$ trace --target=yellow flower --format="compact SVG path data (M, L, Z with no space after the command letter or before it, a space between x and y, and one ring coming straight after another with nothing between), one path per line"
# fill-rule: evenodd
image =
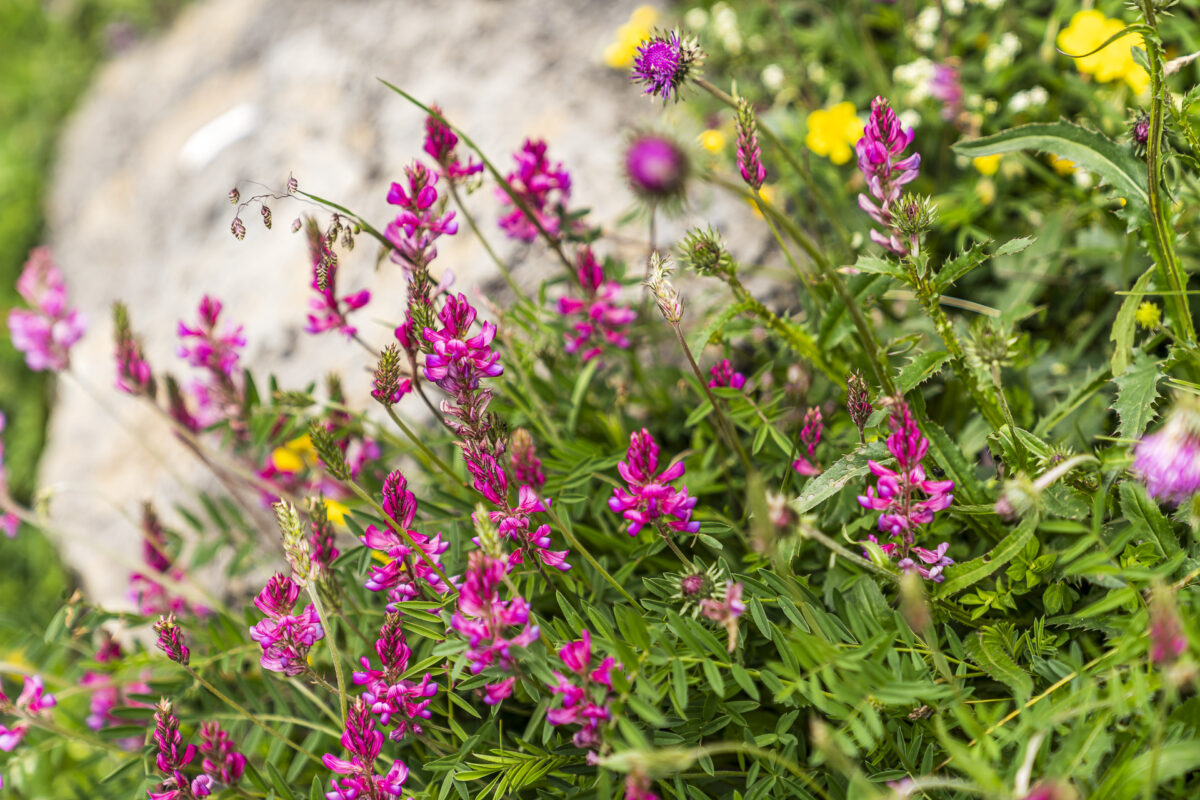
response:
M972 164L978 172L985 176L992 176L996 174L998 170L1001 157L1000 153L992 155L976 157L972 159Z
M346 517L349 512L349 508L344 504L336 500L325 498L324 502L327 518L332 522L339 525L344 525Z
M815 154L829 158L832 163L839 165L847 163L853 155L853 146L863 134L864 124L857 116L853 104L849 102L841 102L827 109L818 109L810 113L807 118L807 132L805 144Z
M626 23L618 27L614 41L607 46L604 52L605 64L615 69L625 69L632 66L639 44L652 33L653 26L658 17L658 12L654 7L646 5L635 9Z
M698 139L702 147L710 153L717 154L724 150L726 143L726 135L721 131L717 129L709 129L704 131L699 135Z
M275 449L272 453L271 460L273 467L280 472L296 473L302 470L307 464L315 463L316 452L309 435L306 434L290 441L283 446Z
M1051 159L1050 164L1057 174L1064 176L1070 175L1077 170L1073 161L1050 154Z
M1155 328L1161 323L1161 311L1158 305L1152 302L1147 301L1140 304L1134 315L1135 321L1141 327L1148 330Z
M1131 49L1145 46L1142 37L1137 34L1124 36L1112 42L1097 52L1093 52L1125 27L1122 21L1108 17L1099 10L1091 9L1077 12L1072 18L1069 26L1058 33L1057 44L1059 49L1070 55L1083 55L1073 60L1081 73L1092 75L1097 81L1103 83L1122 79L1136 93L1142 94L1149 87L1149 74L1134 60Z

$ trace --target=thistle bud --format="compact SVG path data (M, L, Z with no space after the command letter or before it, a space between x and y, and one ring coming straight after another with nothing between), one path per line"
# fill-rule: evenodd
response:
M631 190L640 198L651 205L678 204L682 199L689 170L687 154L681 146L668 137L649 133L639 133L631 139L625 151L624 168L626 179Z
M156 646L165 653L169 660L185 666L189 663L190 652L183 639L182 631L176 622L173 614L160 617L154 628L157 636Z
M672 284L670 280L673 270L666 259L656 250L650 257L648 276L643 285L647 287L653 295L660 311L666 320L673 324L678 324L682 317L683 309L683 304L678 292Z
M728 255L720 235L711 228L693 228L686 235L678 247L682 261L701 275L712 275L733 274L736 268L732 258Z

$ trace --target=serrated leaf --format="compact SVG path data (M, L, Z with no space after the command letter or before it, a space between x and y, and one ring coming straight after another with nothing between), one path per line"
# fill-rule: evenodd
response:
M1111 370L1113 375L1121 375L1129 365L1136 327L1135 315L1156 272L1156 268L1152 265L1138 279L1124 300L1116 316L1110 336L1110 341L1114 342L1114 351L1111 357Z
M945 263L933 280L934 288L939 292L943 292L965 275L991 258L1015 254L1024 251L1037 240L1033 237L1022 237L1009 240L999 245L993 250L988 249L990 242L979 242L960 255Z
M709 318L708 322L699 330L693 334L688 344L690 350L694 355L702 352L704 347L731 321L748 308L744 301L731 301L715 315Z
M947 567L945 571L947 579L932 595L937 599L944 599L985 579L1017 555L1033 537L1037 522L1036 514L1025 519L1001 541L987 553L971 561Z
M1027 150L1046 152L1073 162L1077 167L1097 174L1111 185L1118 195L1125 198L1128 203L1146 210L1149 205L1145 164L1131 153L1127 147L1117 144L1102 134L1065 122L1037 123L1015 127L987 137L957 143L952 147L957 153L971 158Z
M981 631L964 639L964 645L971 659L993 678L1007 686L1011 690L1018 701L1023 703L1031 696L1033 689L1032 677L1016 664L1000 642L992 636L989 636L990 631Z
M1158 383L1164 376L1158 363L1143 353L1138 353L1135 357L1133 364L1112 380L1117 386L1117 393L1112 408L1117 412L1119 419L1117 435L1124 439L1131 440L1140 438L1146 427L1156 414L1155 401L1158 395Z
M949 353L942 351L932 351L919 354L911 360L909 364L902 368L897 378L897 387L902 394L907 394L930 378L937 374L950 359Z
M1123 515L1143 538L1147 538L1154 542L1158 551L1167 559L1180 552L1180 545L1170 522L1140 484L1125 480L1120 487L1121 509Z

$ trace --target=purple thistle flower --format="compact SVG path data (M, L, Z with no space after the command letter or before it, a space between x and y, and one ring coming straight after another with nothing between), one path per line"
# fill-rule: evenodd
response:
M354 672L352 678L354 683L365 687L362 697L383 726L394 726L389 738L398 742L409 730L418 735L424 733L419 720L431 718L429 705L439 689L428 672L419 683L403 678L411 653L401 629L401 616L390 612L386 617L375 645L382 669L372 669L370 658L364 656L359 659L364 670Z
M631 79L644 85L644 94L661 97L665 104L671 100L679 101L681 88L689 79L698 75L704 56L694 39L682 39L677 31L656 31L639 45L635 56Z
M726 388L741 389L745 386L746 378L742 373L735 371L730 360L726 358L711 367L710 372L711 378L707 385L711 388Z
M540 636L539 628L530 622L528 604L520 595L508 601L500 601L499 590L506 573L505 563L474 550L470 554L465 578L459 587L458 605L450 626L468 640L467 656L472 673L477 674L489 667L496 666L505 671L510 671L514 663L512 647L526 647ZM489 687L484 702L493 705L511 694L514 681L502 681Z
M802 456L798 457L793 463L793 468L797 473L807 476L814 476L821 473L822 469L815 458L815 451L821 440L823 429L823 422L820 410L814 406L807 410L800 436L800 440L806 451L808 457Z
M435 240L443 235L455 235L459 225L454 221L455 211L445 212L446 198L440 198L435 187L439 176L415 160L412 165L405 168L406 185L393 181L387 197L388 204L399 206L403 211L386 227L385 236L395 249L395 260L412 270L424 271L437 254Z
M552 672L557 682L548 686L554 696L562 698L561 706L547 710L546 719L551 726L572 725L582 726L573 736L573 743L579 748L598 749L601 741L600 725L611 718L610 704L615 695L612 687L611 672L621 668L612 657L605 658L593 668L590 631L583 629L580 640L564 644L558 651L559 658L570 675L557 671Z
M512 238L531 243L538 235L538 225L527 216L532 213L540 225L553 237L559 233L562 218L567 214L566 203L571 193L571 177L560 163L551 163L546 155L547 147L545 141L526 139L521 150L513 155L517 168L508 174L506 180L521 202L516 204L503 188L497 188L497 195L506 209L498 224Z
M351 339L355 334L357 329L348 323L347 316L350 312L364 307L370 300L370 291L365 289L341 298L337 294L338 259L314 217L305 217L305 226L313 275L311 285L317 296L310 299L309 306L312 310L307 316L306 332L316 334L331 330L339 330Z
M640 133L632 138L625 151L624 168L626 179L632 191L648 203L655 204L679 200L682 196L688 174L689 161L683 148L670 138L654 134Z
M761 188L766 177L766 171L762 161L762 156L757 134L757 121L749 102L743 98L739 98L736 117L737 139L737 162L741 176L748 186L757 192Z
M390 473L385 480L382 492L382 507L397 528L406 531L421 552L417 552L391 525L382 530L373 525L368 526L361 540L367 547L384 554L387 563L372 566L365 586L372 591L386 591L392 603L418 598L424 595L421 585L427 586L436 594L445 594L449 588L437 573L434 565L440 566L440 556L449 547L440 534L430 537L411 529L417 508L415 497L407 488L406 478L397 470Z
M292 613L299 596L300 588L290 577L277 572L254 600L254 605L266 616L249 629L250 637L263 648L260 663L263 668L290 676L301 675L308 670L307 654L315 642L324 638L325 633L314 605L310 604L297 616Z
M1151 498L1173 505L1181 505L1200 490L1200 414L1192 404L1180 404L1171 414L1166 423L1157 432L1145 436L1134 448L1133 471L1144 484Z
M327 753L322 758L323 765L335 773L346 777L331 779L332 791L326 793L327 800L380 800L403 797L403 785L408 777L408 767L397 759L385 775L376 774L375 763L381 750L383 734L375 729L375 721L365 700L359 697L349 708L341 741L350 759L343 759Z
M622 515L630 524L627 529L630 536L636 536L643 526L663 519L667 527L679 532L696 533L699 529L699 522L690 520L697 499L688 496L686 487L677 490L669 485L685 473L685 465L679 461L657 475L659 448L647 429L632 434L625 461L618 462L618 471L627 484L628 490L616 486L608 503L611 510Z
M190 651L184 642L182 631L176 622L173 613L160 617L154 628L157 636L156 641L156 646L165 653L169 660L185 666L190 662Z
M32 251L16 284L17 290L30 309L13 308L9 313L8 324L14 348L24 353L27 366L34 371L62 371L70 366L69 350L86 332L86 319L82 313L67 306L66 287L60 270L54 262L49 248L39 247Z
M205 775L212 780L226 786L235 786L242 778L246 763L246 757L236 750L229 733L221 728L218 721L202 722L199 731L200 741L199 752L202 757L201 766Z
M605 347L627 349L631 343L627 335L628 326L636 319L636 310L617 303L621 290L620 284L606 278L604 268L588 245L582 245L576 255L577 278L583 290L583 298L563 297L558 300L559 314L575 320L570 331L565 334L565 351L570 354L581 353L580 357L585 362L599 356Z
M459 139L452 129L436 117L429 115L425 121L426 136L423 149L441 169L441 175L451 181L459 181L483 171L483 164L470 157L464 166L455 152ZM441 116L441 110L437 105L433 105L432 110Z
M871 230L871 239L896 255L907 255L910 247L903 242L896 223L893 209L900 199L903 186L917 178L921 158L918 152L903 158L899 157L916 136L911 128L904 129L887 100L877 96L872 103L872 112L863 134L857 143L858 165L866 181L869 194L860 194L858 198L859 205L884 231Z
M877 486L867 488L867 493L858 497L858 502L865 508L883 511L878 520L878 530L897 539L897 543L880 546L889 557L899 555L898 565L903 569L916 569L926 578L941 582L943 568L955 562L944 556L949 544L943 543L933 551L913 546L918 526L931 523L936 512L949 507L953 500L953 482L927 480L922 462L930 443L920 432L906 402L896 401L889 421L892 431L887 440L887 448L897 462L897 470L889 469L874 461L868 461L869 470L877 477Z

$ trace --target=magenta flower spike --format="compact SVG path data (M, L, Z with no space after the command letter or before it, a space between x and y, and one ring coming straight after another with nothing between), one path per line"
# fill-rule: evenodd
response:
M636 310L618 303L621 290L620 284L607 278L603 267L589 246L579 247L576 258L577 275L583 297L563 297L558 300L558 313L572 321L572 329L565 334L565 351L570 354L578 354L583 362L599 357L605 348L628 349L631 343L627 334L628 328L636 318Z
M497 196L505 206L498 224L511 238L531 243L539 233L537 223L552 236L559 234L561 221L567 212L566 205L571 193L571 177L560 163L551 163L547 155L547 146L544 141L527 139L520 150L512 156L518 166L505 179L521 202L515 202L502 187L497 189ZM530 219L531 214L537 222Z
M792 466L797 473L806 476L814 476L819 474L823 471L815 457L815 451L821 440L823 429L823 422L820 410L815 407L810 407L806 413L803 426L800 435L800 441L805 450L806 454L795 459Z
M202 758L201 767L205 775L211 781L227 786L236 786L242 778L246 763L245 755L237 751L229 733L221 728L217 721L201 723L199 731L200 740L199 753Z
M883 229L870 231L872 240L896 255L908 255L910 245L904 242L897 228L893 212L900 199L903 187L918 177L920 156L917 152L902 158L903 151L913 142L915 134L911 128L904 129L887 100L877 96L872 103L872 111L863 135L856 144L859 168L867 183L868 193L858 195L859 206Z
M729 359L723 359L710 369L711 378L707 385L711 388L721 388L725 387L737 389L742 389L746 382L746 376L739 372L735 371Z
M315 220L309 216L306 220L306 232L312 269L311 287L317 295L309 300L310 312L307 316L306 332L316 334L332 330L340 331L349 338L353 338L357 331L348 321L348 314L365 306L370 300L370 290L364 290L338 298L337 281L339 267L337 258Z
M392 526L381 529L373 525L368 526L361 540L368 547L385 555L385 564L371 566L369 576L364 585L373 592L385 591L391 603L420 598L424 594L422 586L426 586L435 594L445 594L449 589L432 565L440 565L440 558L449 545L440 534L430 537L411 529L417 508L415 497L407 488L406 478L398 470L390 473L385 480L382 495L382 507L397 528L407 532L416 548Z
M757 120L748 102L741 97L738 101L736 120L737 136L737 151L736 156L740 174L747 185L755 191L760 190L766 177L766 172L757 135Z
M179 727L179 722L173 713L171 702L164 698L159 702L154 716L155 724L154 740L157 751L156 764L163 777L157 788L148 792L149 800L189 800L194 797L206 795L194 792L184 770L195 758L196 748L191 744L184 745ZM199 788L204 789L209 788L202 782Z
M647 429L632 433L626 459L618 464L618 471L627 484L627 488L615 487L609 502L610 509L630 522L626 532L635 537L646 524L656 524L660 518L667 527L678 532L696 533L699 529L699 522L690 520L697 499L688 496L686 487L675 489L669 484L685 474L685 465L680 461L658 474L659 447Z
M383 734L375 728L375 720L366 701L361 697L353 702L347 715L341 742L349 757L344 759L327 753L322 758L323 765L342 778L331 778L332 791L326 793L327 800L385 800L389 798L402 798L409 771L403 761L395 760L386 774L381 775L376 772L376 763L382 747Z
M597 750L601 742L601 725L611 719L610 703L614 696L611 674L614 669L620 669L614 658L608 657L593 666L590 631L583 629L580 640L564 644L557 655L569 674L553 671L556 682L549 687L554 696L562 698L561 706L547 710L546 720L552 726L573 725L581 726L572 737L576 747Z
M517 428L513 433L510 440L510 466L516 483L529 485L534 492L538 491L544 486L546 479L541 462L531 435L526 428Z
M62 371L70 366L69 350L86 332L86 319L80 311L68 307L65 282L49 248L39 247L32 251L16 284L17 291L30 308L13 308L8 315L8 324L14 348L25 354L26 366L35 371Z
M359 659L363 669L352 674L354 684L365 687L362 697L383 727L393 726L388 738L398 742L410 731L418 736L424 732L420 721L431 718L430 705L439 688L427 672L419 683L402 677L408 668L411 653L401 629L400 614L388 613L375 644L375 650L380 659L381 669L374 669L370 658L364 656Z
M450 127L433 115L428 115L425 122L426 135L423 149L439 167L441 176L452 182L464 180L472 175L483 173L483 164L470 157L464 165L455 152L459 138ZM441 110L437 105L433 105L432 110L441 116Z
M436 186L439 177L419 161L405 168L405 183L393 182L387 197L388 204L399 206L401 211L385 230L385 237L395 248L394 259L407 268L419 271L425 270L437 254L435 243L440 236L457 234L458 224L454 221L455 211L445 211L445 198L440 198Z
M302 674L308 670L307 655L314 643L324 638L325 633L314 605L308 604L300 614L293 613L301 588L288 576L277 572L254 600L254 605L266 616L249 629L250 637L261 646L260 664L264 669L285 674L290 677Z

